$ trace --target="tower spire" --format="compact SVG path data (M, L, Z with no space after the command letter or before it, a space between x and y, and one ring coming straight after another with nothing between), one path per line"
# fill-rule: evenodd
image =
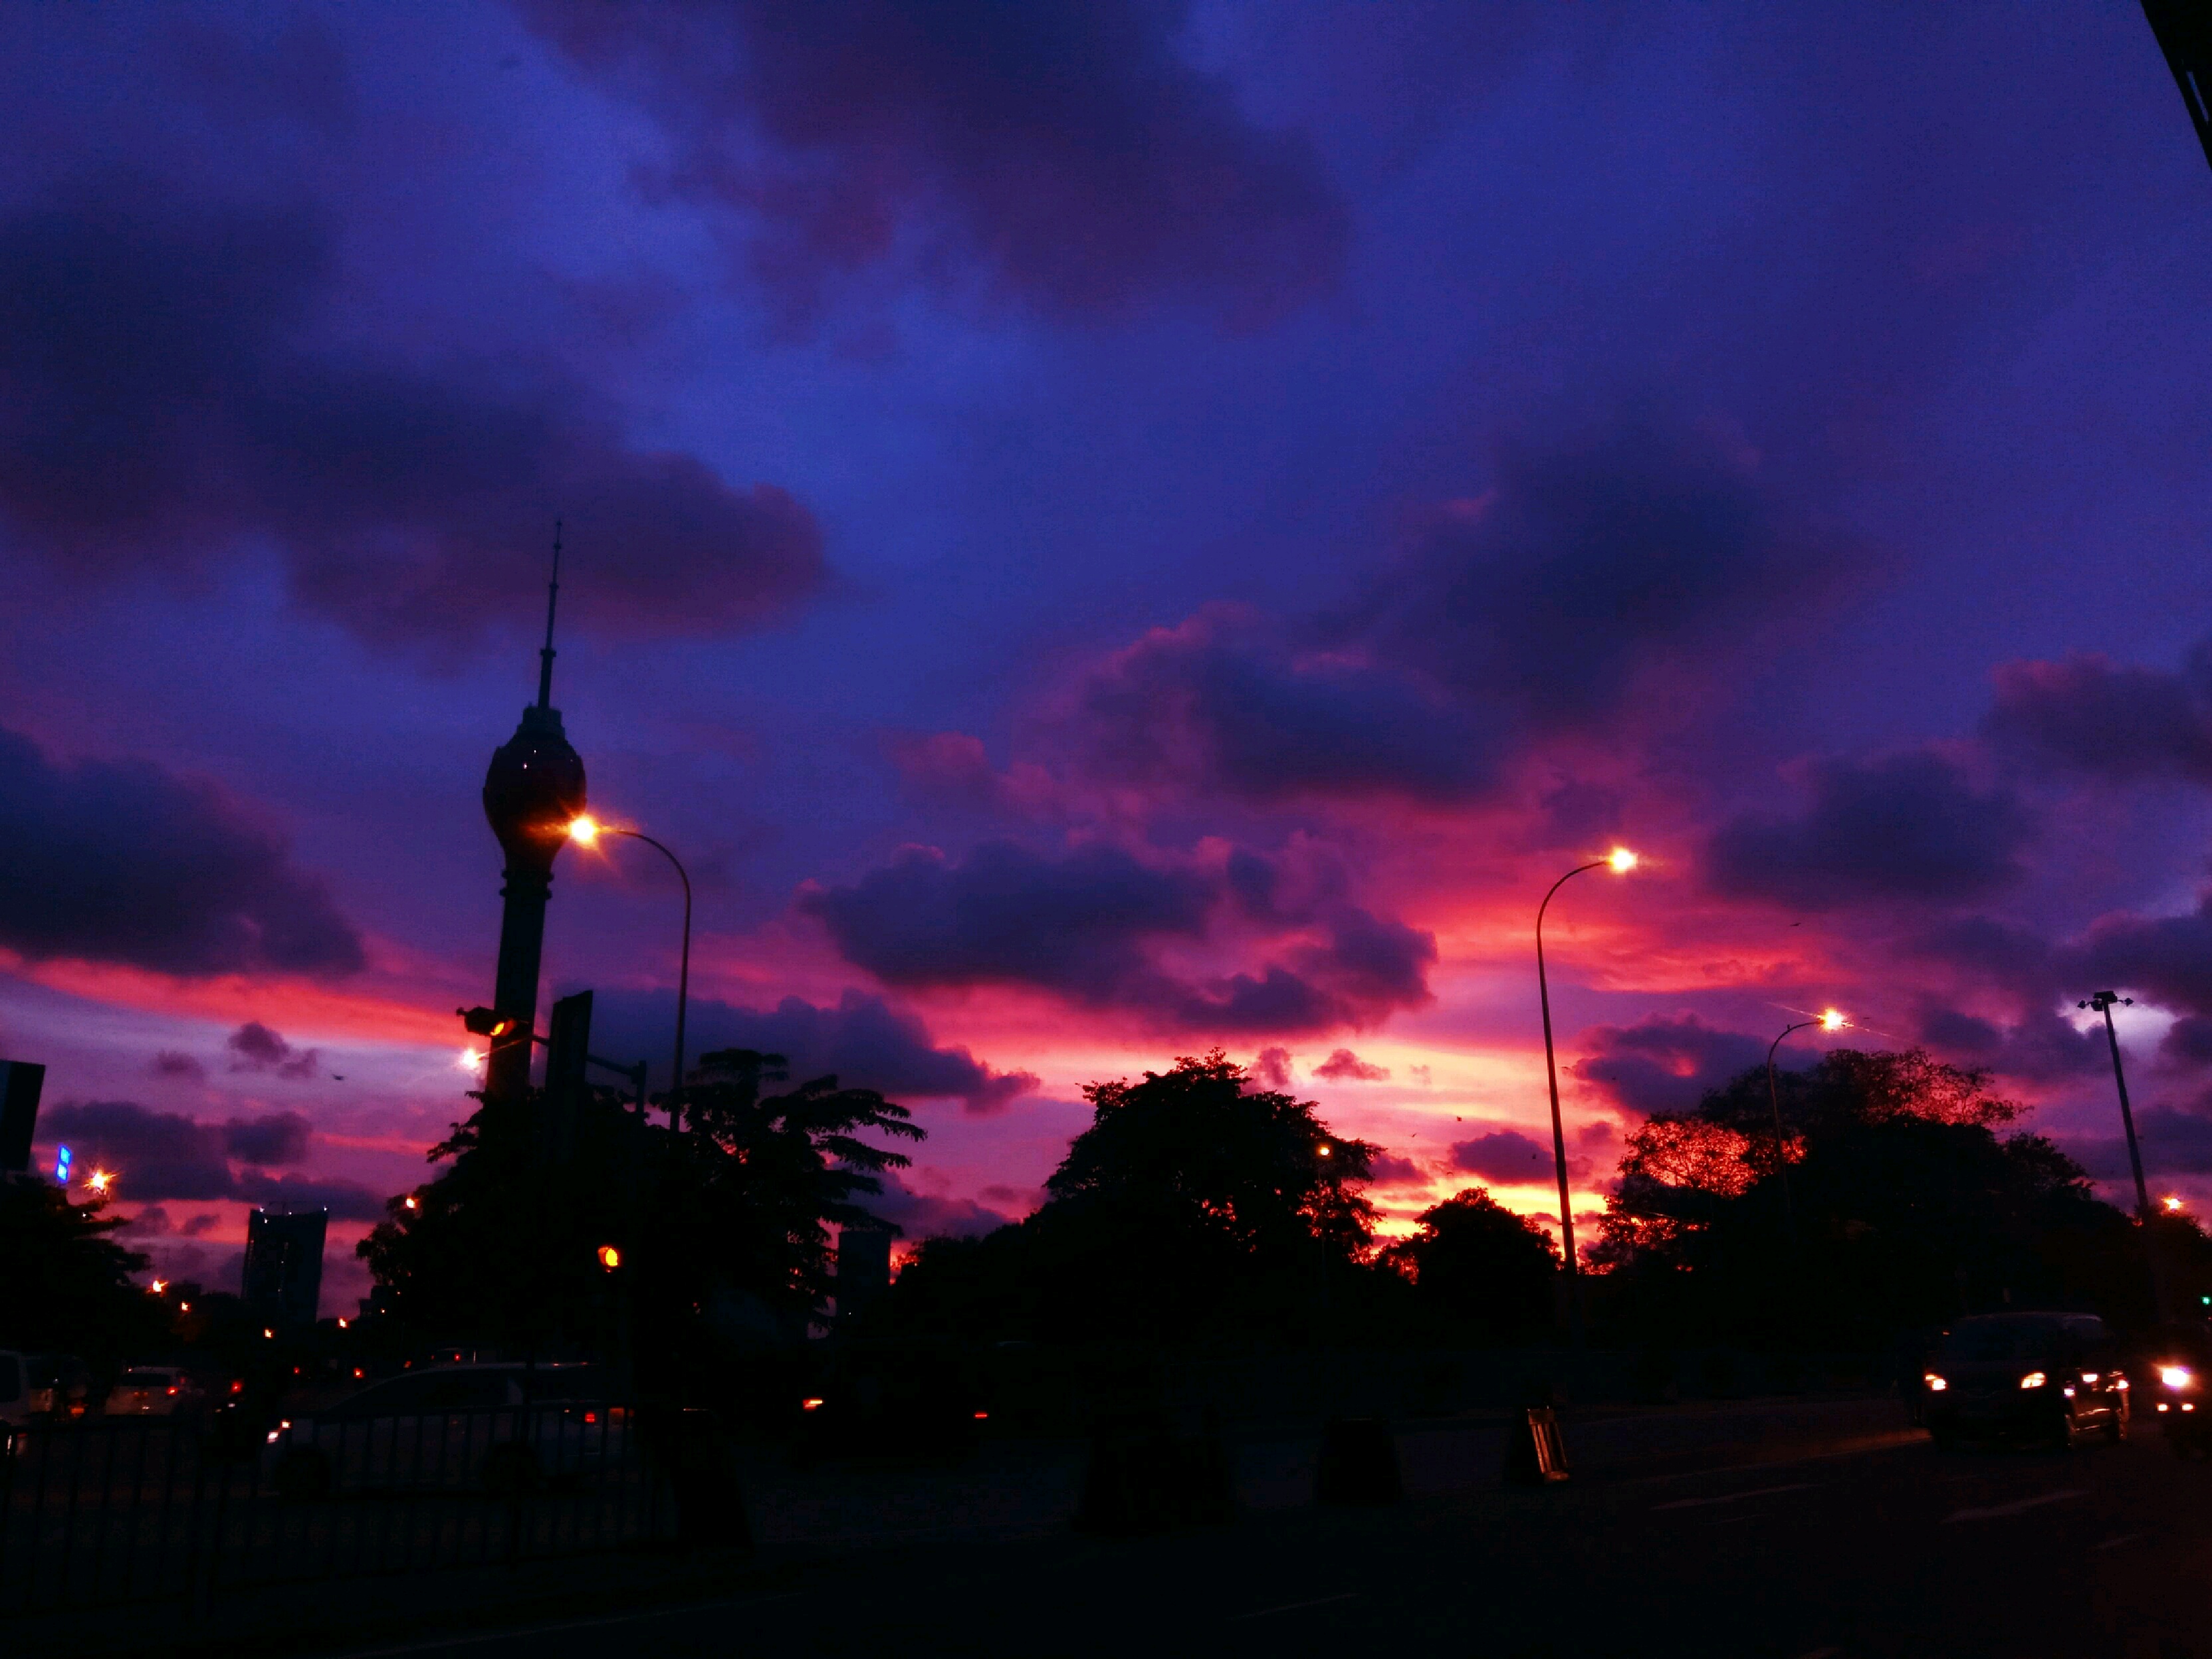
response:
M556 653L553 645L555 615L557 603L559 564L562 550L562 521L556 519L551 577L549 586L548 613L545 641L541 650L541 670L537 707L543 709L550 708L550 698L553 664Z

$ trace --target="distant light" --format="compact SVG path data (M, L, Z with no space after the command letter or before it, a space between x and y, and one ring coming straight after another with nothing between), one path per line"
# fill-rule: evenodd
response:
M264 1328L263 1334L265 1340L273 1340L275 1333L271 1328Z
M2193 1373L2185 1366L2170 1365L2159 1368L2160 1381L2166 1387L2178 1390L2189 1387L2193 1380Z
M1947 1379L1937 1374L1929 1372L1923 1375L1923 1382L1930 1392L1937 1392L1945 1391L1948 1388Z
M2185 1200L2179 1195L2170 1194L2163 1198L2161 1201L2165 1209L2170 1212L2179 1212L2185 1209Z
M469 1047L461 1051L455 1063L457 1068L465 1071L475 1071L484 1064L484 1055L473 1047Z
M611 1243L601 1245L597 1251L597 1257L603 1268L611 1273L621 1267L622 1256L618 1248Z
M352 1376L356 1378L362 1378L364 1375L363 1368L356 1367L352 1369Z
M70 1183L72 1161L72 1151L68 1146L61 1146L57 1148L54 1176L57 1184L65 1187Z
M801 1403L803 1412L812 1412L820 1409L825 1401L820 1397L810 1397L803 1400Z
M266 1434L266 1443L275 1444L280 1437L280 1431L272 1430Z
M347 1318L340 1316L336 1322L337 1328L344 1329L349 1328L349 1322Z
M2040 1370L2035 1370L2028 1373L2021 1379L2020 1387L2023 1389L2031 1389L2042 1388L2047 1384L2048 1379L2046 1373Z
M580 815L570 822L567 827L568 837L580 845L589 846L593 844L600 833L600 826L587 815Z
M2100 1373L2092 1371L2081 1373L2081 1381L2087 1384L2094 1384L2098 1380Z
M243 1380L234 1380L230 1383L229 1392L234 1395L243 1393L244 1386Z
M1615 873L1626 873L1636 868L1639 861L1638 854L1625 848L1615 848L1607 856L1606 861Z
M418 1200L415 1196L410 1194L404 1199L404 1207L410 1211L417 1210L419 1206Z
M188 1302L184 1302L179 1304L179 1312L189 1313L191 1304Z
M164 1293L167 1287L167 1281L157 1279L152 1281L150 1288L152 1292L157 1296Z
M988 1420L989 1413L986 1411L978 1411L973 1413L974 1420L981 1421Z
M1317 1148L1318 1157L1328 1158L1333 1155L1333 1149L1328 1143L1324 1142L1319 1145Z
M1831 1032L1846 1028L1850 1023L1846 1016L1838 1010L1830 1008L1823 1012L1820 1018L1820 1026L1825 1030Z
M88 1178L88 1185L94 1193L106 1194L114 1178L110 1171L95 1169Z

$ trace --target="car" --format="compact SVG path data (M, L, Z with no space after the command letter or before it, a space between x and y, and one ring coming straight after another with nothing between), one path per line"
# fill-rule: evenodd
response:
M76 1419L86 1415L90 1407L93 1378L90 1368L84 1360L74 1355L46 1353L25 1356L31 1411L35 1416L48 1419Z
M181 1416L197 1414L205 1405L204 1393L185 1370L170 1366L131 1366L124 1370L106 1397L101 1411L107 1417Z
M469 1364L427 1367L373 1384L317 1411L281 1419L266 1433L261 1459L265 1476L281 1498L311 1500L345 1492L478 1489L496 1494L527 1492L547 1484L575 1484L619 1457L629 1425L628 1411L605 1404L596 1368L587 1364Z
M2124 1439L2129 1428L2130 1384L2104 1322L2094 1316L2060 1312L2025 1312L1960 1318L1945 1331L1922 1378L1925 1421L1936 1446L1948 1449L1967 1440L2000 1440L2068 1447L2091 1431L2114 1443Z
M2201 1328L2179 1328L2165 1331L2152 1346L2153 1358L2145 1385L2161 1431L2178 1455L2212 1456L2212 1335Z

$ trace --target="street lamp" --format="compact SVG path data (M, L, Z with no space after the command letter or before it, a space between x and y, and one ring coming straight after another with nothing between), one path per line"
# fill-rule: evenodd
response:
M1776 1053L1781 1042L1797 1030L1815 1026L1830 1033L1849 1028L1849 1019L1839 1011L1830 1007L1820 1015L1788 1024L1771 1043L1766 1061L1774 1133L1775 1154L1787 1226L1795 1249L1796 1235L1793 1206L1787 1174L1786 1144L1778 1104L1778 1091L1776 1070Z
M567 824L567 835L580 846L592 847L603 836L626 836L646 843L665 857L679 877L684 894L684 915L674 1053L669 1105L672 1131L679 1127L679 1097L684 1073L688 997L688 975L693 894L685 868L674 853L660 841L640 830L599 823L588 816L580 815Z
M1547 1076L1571 1334L1577 1346L1584 1340L1577 1261L1573 1233L1570 1185L1556 1070L1555 1051L1543 945L1543 922L1550 901L1565 882L1588 871L1604 866L1621 875L1636 868L1638 856L1626 848L1616 848L1606 856L1574 867L1553 883L1540 905L1535 925L1535 941Z
M2098 992L2076 1004L2079 1009L2100 1012L2106 1027L2123 1124L2138 1202L2138 1215L2142 1229L2146 1261L2151 1280L2154 1308L2162 1321L2169 1316L2161 1267L2151 1231L2153 1212L2145 1178L2112 1011L2114 1006L2132 1006L2132 1000L2109 990Z

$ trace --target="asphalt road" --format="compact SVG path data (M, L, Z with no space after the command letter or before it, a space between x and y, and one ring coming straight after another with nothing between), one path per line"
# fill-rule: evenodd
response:
M1696 1654L1856 1659L1857 1655L2212 1656L2212 1465L2177 1462L2154 1435L2121 1447L1942 1455L1921 1443L1870 1453L1666 1479L1413 1501L1381 1510L1297 1510L1133 1541L1056 1538L873 1553L797 1572L781 1586L714 1602L356 1651L399 1659L594 1659L611 1655L1093 1656L1413 1654L1525 1656Z

